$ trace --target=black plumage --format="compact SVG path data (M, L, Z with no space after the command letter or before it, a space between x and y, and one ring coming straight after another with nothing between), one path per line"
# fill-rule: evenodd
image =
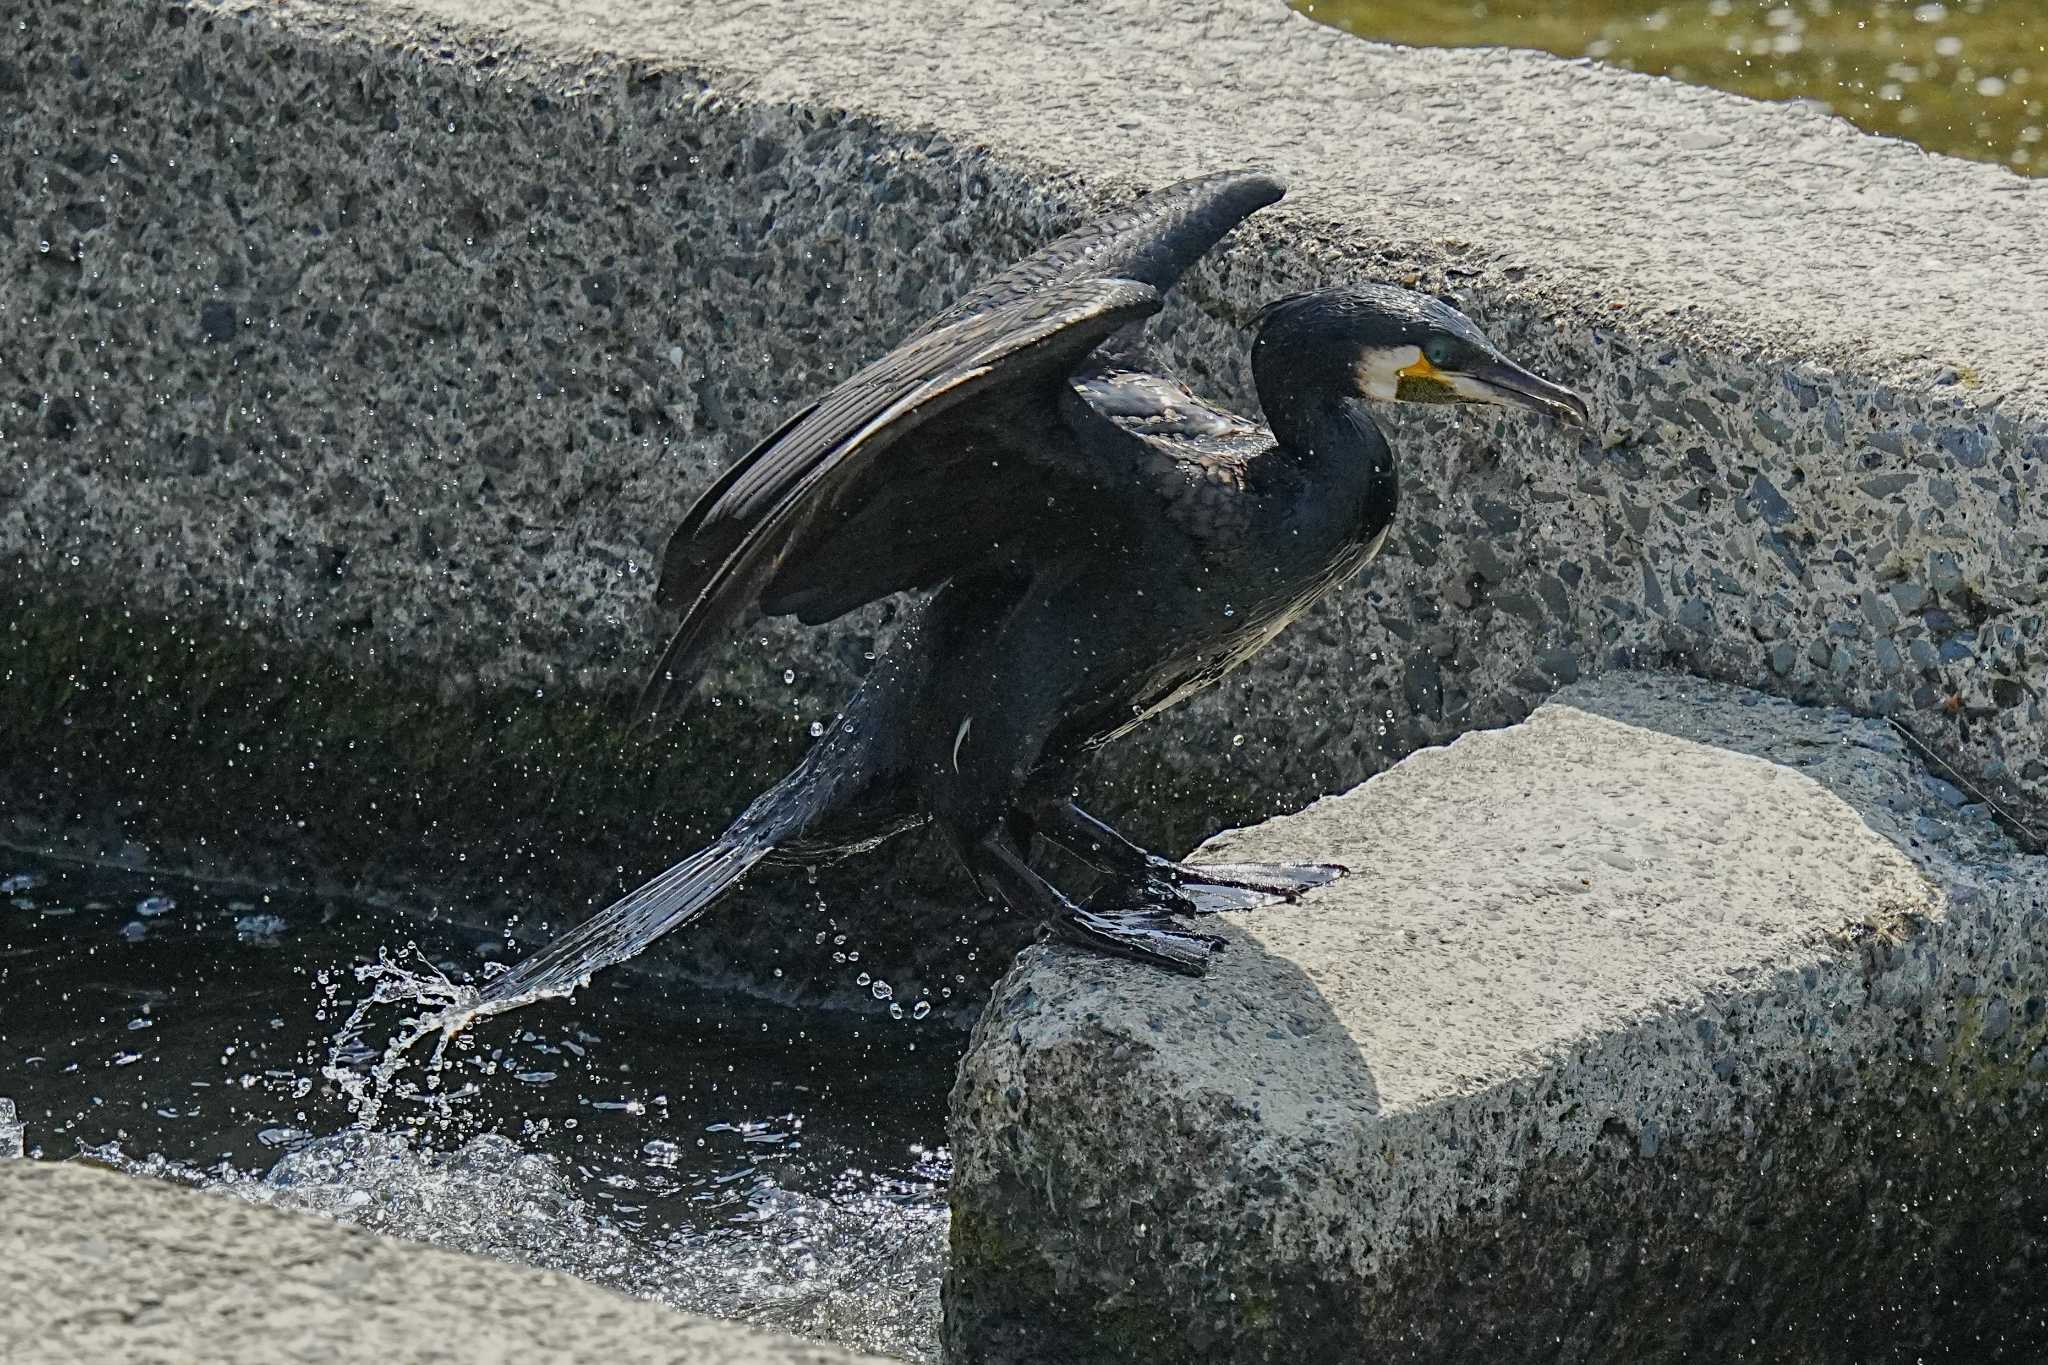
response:
M929 603L876 665L840 721L791 774L748 807L722 838L485 988L485 1008L563 989L693 916L763 856L828 858L922 823L934 824L982 890L1094 947L1196 974L1220 940L1185 927L1189 915L1292 897L1339 874L1334 867L1189 867L1145 852L1072 804L1075 771L1093 750L1226 674L1374 556L1396 509L1394 454L1364 408L1366 398L1511 403L1583 421L1578 398L1506 362L1465 317L1434 299L1376 285L1282 298L1261 313L1251 361L1265 426L1206 402L1148 360L1141 333L1168 288L1242 218L1283 194L1276 178L1241 171L1180 183L1064 238L993 278L784 424L701 495L667 545L657 596L682 616L644 696L649 712L688 693L711 651L750 607L818 623L897 591L931 591ZM1033 835L1061 844L1111 878L1086 908L1049 883L1025 857Z

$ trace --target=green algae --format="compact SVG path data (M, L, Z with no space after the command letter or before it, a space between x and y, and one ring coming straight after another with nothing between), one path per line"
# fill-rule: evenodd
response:
M542 698L525 689L444 689L434 671L408 663L272 644L213 622L92 605L68 596L16 592L17 607L0 632L0 755L14 827L0 836L79 852L133 845L202 871L231 869L303 889L416 886L425 896L476 895L516 880L525 895L586 896L616 881L629 857L705 837L751 795L755 774L793 760L800 741L742 707L705 708L674 736L637 740L628 731L630 697L564 691Z
M2024 175L2048 174L2048 13L2019 0L1958 0L1949 4L1884 0L1564 0L1542 5L1509 5L1496 0L1455 0L1451 4L1414 6L1391 0L1294 0L1301 11L1364 37L1420 46L1506 46L1536 48L1571 57L1591 57L1626 68L1759 98L1812 100L1867 130L1910 140L1930 150L2004 164Z

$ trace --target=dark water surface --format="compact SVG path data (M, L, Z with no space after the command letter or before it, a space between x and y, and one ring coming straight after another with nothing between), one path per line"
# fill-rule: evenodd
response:
M2004 164L2023 174L2048 174L2048 5L2039 0L1950 0L1946 3L1864 0L1556 0L1545 3L1463 0L1418 5L1399 0L1295 0L1297 9L1363 37L1420 46L1513 46L1597 59L1638 71L1761 98L1811 100L1867 130L1904 138L1931 150Z
M424 959L458 976L510 951L502 941L419 924L360 906L68 867L0 851L0 1096L14 1101L30 1156L92 1159L364 1223L402 1235L550 1266L634 1293L915 1359L936 1358L937 1286L945 1250L945 1099L964 1038L935 1019L793 1010L613 971L580 994L478 1026L429 1092L388 1097L371 1132L354 1125L349 1073L370 1063L398 1021L387 1013L359 1040L332 1046L361 990L352 967L416 941Z

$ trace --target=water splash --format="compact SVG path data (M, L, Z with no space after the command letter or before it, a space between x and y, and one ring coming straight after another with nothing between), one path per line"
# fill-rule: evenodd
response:
M25 1125L18 1121L15 1103L10 1099L0 1096L0 1160L21 1159L25 1156Z
M331 1039L321 1075L340 1090L362 1129L376 1128L386 1102L395 1099L425 1102L447 1117L450 1104L465 1092L442 1089L450 1045L478 1014L479 990L451 981L411 945L406 951L418 958L421 970L413 970L380 949L378 961L358 966L354 974L359 982L372 983L371 993L357 1002ZM403 1017L375 1063L366 1067L355 1065L369 1054L363 1037L373 1010L386 1006L416 1004L427 1007L421 1013ZM436 1033L439 1037L417 1083L402 1078L413 1046Z
M567 998L586 986L594 973L631 959L661 937L698 917L772 848L780 828L776 814L758 802L725 835L609 905L528 958L477 987L454 983L422 958L422 970L411 969L380 953L379 961L356 968L358 980L372 984L372 994L357 1004L336 1040L324 1073L349 1094L365 1127L373 1127L387 1095L418 1098L421 1092L398 1081L410 1050L428 1036L440 1035L425 1068L424 1083L429 1090L437 1086L449 1046L476 1022L546 1000ZM403 1019L378 1061L365 1072L337 1063L338 1053L359 1041L370 1011L382 1005L425 1005L428 1011Z
M263 903L287 931L257 942L240 925L256 907L192 885L158 886L121 872L0 868L21 880L0 904L11 947L0 959L0 1075L35 1133L20 1145L365 1224L387 1232L555 1268L634 1294L916 1361L937 1359L937 1293L946 1247L945 1156L933 1146L943 1135L948 1050L855 1020L643 982L597 981L578 1009L555 1009L506 1029L442 1032L450 1019L471 1019L510 972L465 985L456 964L502 960L501 935L395 921L368 908L274 896ZM140 943L122 933L145 895L174 892L176 911L150 917ZM336 965L378 942L407 945L361 967ZM0 1127L0 1156L15 1151L14 1134Z

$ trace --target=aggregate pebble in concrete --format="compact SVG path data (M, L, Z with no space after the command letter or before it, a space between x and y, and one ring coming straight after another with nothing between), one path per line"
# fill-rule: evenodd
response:
M1617 666L1665 665L1874 713L1911 712L1973 771L2048 795L2042 656L2048 645L2046 183L1919 152L1804 112L1524 53L1399 50L1356 41L1260 0L724 6L607 0L142 4L28 0L0 31L1 165L14 189L0 220L8 392L0 396L0 560L25 661L0 677L19 842L210 864L292 829L265 874L475 898L514 885L549 898L663 864L682 841L667 812L695 838L772 777L887 639L886 611L815 632L764 624L731 649L703 706L673 733L681 773L618 764L617 713L659 635L646 573L670 524L709 475L780 418L983 276L1100 206L1190 172L1256 162L1285 172L1295 189L1196 274L1160 323L1166 356L1198 382L1246 405L1245 327L1258 303L1292 289L1370 277L1451 293L1514 356L1587 392L1597 418L1589 436L1506 415L1391 412L1405 501L1386 555L1238 677L1108 755L1097 795L1155 841L1186 837L1344 789L1416 747L1521 717L1559 685ZM211 748L139 708L207 715L225 665L277 697L255 732ZM476 790L433 834L388 826L394 802L462 783ZM391 779L292 785L341 750ZM431 745L394 737L382 696L432 716ZM790 932L766 915L729 945L744 960ZM108 749L97 764L69 761L90 736Z
M85 1166L0 1159L0 1255L8 1281L0 1297L0 1357L14 1365L157 1365L319 1362L323 1365L490 1365L513 1360L565 1365L881 1365L880 1359L667 1309L591 1286L561 1274L495 1262L378 1236L355 1228Z
M1887 726L1694 679L1618 673L1573 685L1520 725L1417 753L1354 792L1208 843L1196 859L1335 858L1354 874L1298 905L1223 919L1232 947L1195 983L1061 946L1030 949L994 994L954 1090L953 1263L947 1287L947 1346L962 1361L1598 1361L1906 1359L1971 1343L1989 1359L2035 1359L2048 1344L2048 1199L2038 1178L2048 1048L2048 859L2020 855L1984 811L1913 763Z

